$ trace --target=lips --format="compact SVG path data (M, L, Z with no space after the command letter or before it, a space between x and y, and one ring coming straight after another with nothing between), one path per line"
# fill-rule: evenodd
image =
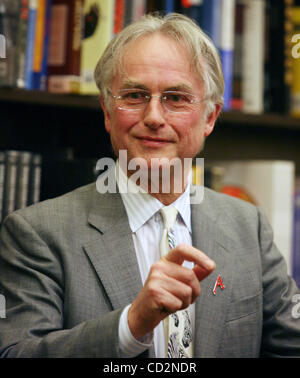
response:
M165 146L170 143L171 143L171 141L167 139L157 137L141 136L142 137L138 137L138 139L145 147L154 148L159 148Z
M138 139L145 141L155 142L170 143L170 140L162 138L157 137L141 136L142 137L138 137Z

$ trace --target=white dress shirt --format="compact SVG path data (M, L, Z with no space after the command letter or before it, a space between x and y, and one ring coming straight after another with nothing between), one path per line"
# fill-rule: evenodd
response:
M116 169L116 178L121 195L127 214L132 234L136 255L143 284L145 283L151 266L155 262L160 259L160 247L159 247L163 229L163 222L162 217L159 211L164 205L158 200L135 185L120 168L117 162ZM121 353L122 357L133 357L141 353L151 346L153 341L156 357L161 358L165 357L165 346L163 321L149 334L138 340L133 337L129 329L127 319L127 315L130 303L124 310L121 316L119 326L119 338ZM183 243L192 245L191 230L190 189L190 180L185 192L175 201L171 204L178 210L178 215L174 227L174 231L177 244ZM194 334L194 324L195 316L193 303L189 308L191 318L193 334ZM192 268L194 264L186 261L182 265Z

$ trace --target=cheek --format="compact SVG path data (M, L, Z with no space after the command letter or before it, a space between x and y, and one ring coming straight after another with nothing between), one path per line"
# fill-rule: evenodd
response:
M181 121L180 125L177 129L180 134L181 138L182 139L192 146L192 145L199 144L202 140L204 136L204 127L203 123L200 122L199 117L196 113L195 115L189 115L191 116L187 119L182 118Z

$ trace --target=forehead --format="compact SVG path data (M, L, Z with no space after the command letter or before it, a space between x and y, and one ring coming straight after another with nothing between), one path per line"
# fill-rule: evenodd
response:
M190 57L186 48L180 43L160 33L156 33L149 36L144 36L136 40L129 43L124 50L121 63L121 68L115 77L115 83L121 85L125 82L135 82L147 85L146 83L153 85L158 85L163 86L164 84L168 86L178 82L185 84L190 87L201 82L200 77L192 70Z

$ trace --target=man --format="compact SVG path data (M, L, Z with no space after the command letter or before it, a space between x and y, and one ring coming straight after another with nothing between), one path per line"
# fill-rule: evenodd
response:
M163 18L149 16L125 29L110 43L95 71L95 79L100 89L106 129L110 135L113 148L119 161L114 172L118 185L118 193L100 193L104 181L84 187L66 195L14 213L6 218L1 231L1 291L7 302L6 318L0 321L0 352L3 357L132 357L140 355L154 357L225 357L300 356L300 333L299 320L292 316L295 295L299 292L293 280L287 276L285 262L273 243L271 230L259 209L242 201L206 190L203 201L194 204L189 172L184 167L184 160L195 157L212 131L222 105L223 81L220 62L213 44L194 23L183 16L174 14ZM162 171L174 158L177 162L170 172L170 190L165 191ZM136 181L137 167L129 169L130 162L139 160L142 173ZM125 151L129 162L127 167L120 155ZM171 208L174 215L172 226L167 213ZM163 239L168 236L170 250ZM179 183L182 190L174 190Z

